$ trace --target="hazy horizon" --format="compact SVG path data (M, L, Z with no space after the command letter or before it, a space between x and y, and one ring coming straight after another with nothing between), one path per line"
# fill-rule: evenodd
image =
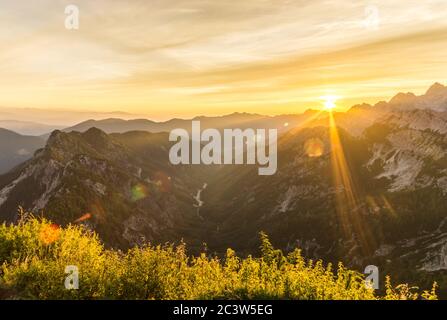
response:
M95 112L81 111L66 109L59 109L23 108L4 108L0 109L0 121L5 122L11 121L12 122L16 121L33 123L51 126L69 127L88 120L102 120L115 118L125 120L131 120L144 119L159 122L163 122L175 119L180 119L189 120L198 117L214 117L227 116L236 113L246 113L272 117L284 115L299 115L312 110L323 110L326 108L321 107L312 107L300 109L299 111L284 113L264 113L253 111L239 111L235 110L219 113L203 113L180 116L174 116L167 114L162 117L151 116L150 114L136 114L118 110L107 112ZM389 102L391 98L400 93L396 91L394 95L383 100L368 102L373 106L381 101ZM355 105L352 105L344 108L336 107L335 112L346 112ZM419 92L409 92L418 96L422 95L427 91L429 87ZM364 100L356 105L366 103ZM30 111L33 114L30 116ZM31 119L26 118L31 117Z

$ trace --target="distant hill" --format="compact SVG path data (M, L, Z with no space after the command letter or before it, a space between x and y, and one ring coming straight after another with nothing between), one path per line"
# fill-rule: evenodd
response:
M63 126L55 125L50 125L39 123L27 121L13 120L0 120L0 128L2 128L13 131L22 135L37 136L43 135L51 132L54 130L63 128Z
M295 115L289 115L269 116L245 113L235 113L227 115L214 117L202 116L191 119L173 119L163 122L156 122L145 119L125 120L113 118L102 120L88 120L71 127L63 129L64 133L73 131L84 132L93 127L97 128L107 133L122 133L130 131L146 131L154 133L163 132L168 132L179 127L190 131L192 120L200 120L202 129L213 128L219 129L230 128L276 128L280 131L286 131L291 128L302 124L319 112L310 110L302 114Z
M35 123L45 124L57 127L61 126L66 127L85 120L89 118L96 119L116 118L129 119L133 119L139 117L139 115L132 114L125 112L116 111L100 112L80 110L58 109L25 108L3 107L0 108L0 120L17 120L21 122L27 121ZM54 129L47 131L48 132L54 130Z
M21 135L12 131L0 128L0 174L6 172L14 167L19 164L31 158L36 150L43 147L45 144L45 140L39 137Z

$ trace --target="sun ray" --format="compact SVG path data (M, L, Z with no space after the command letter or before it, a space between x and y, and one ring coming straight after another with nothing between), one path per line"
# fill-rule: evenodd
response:
M369 231L362 220L362 209L358 200L358 193L355 187L347 160L346 159L341 140L338 131L333 113L329 112L329 130L331 146L332 150L331 155L331 161L334 185L336 196L336 210L344 233L346 237L351 238L353 234L359 241L360 246L365 253L369 253L373 246L373 240Z

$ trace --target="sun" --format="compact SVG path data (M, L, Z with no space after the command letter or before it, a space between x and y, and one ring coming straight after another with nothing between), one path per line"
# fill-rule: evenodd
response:
M324 101L324 109L331 111L336 108L336 102L338 99L338 97L337 96L330 95L321 97Z

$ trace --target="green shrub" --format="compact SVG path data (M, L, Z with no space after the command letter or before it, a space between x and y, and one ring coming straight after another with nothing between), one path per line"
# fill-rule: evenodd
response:
M105 249L96 234L78 226L71 226L61 229L44 219L39 219L29 216L24 218L16 225L0 225L0 297L8 299L344 299L436 299L436 283L431 291L425 291L421 294L414 288L404 284L393 288L388 277L386 285L386 295L381 297L365 286L363 274L347 269L340 263L335 271L330 264L325 266L322 261L305 261L298 249L286 256L279 250L274 249L266 235L261 233L261 258L250 257L240 259L233 250L229 249L223 259L202 254L196 257L187 256L185 244L176 247L169 245L153 247L149 245L124 252ZM69 265L76 265L79 270L79 290L67 290L64 285L66 276L65 269Z

